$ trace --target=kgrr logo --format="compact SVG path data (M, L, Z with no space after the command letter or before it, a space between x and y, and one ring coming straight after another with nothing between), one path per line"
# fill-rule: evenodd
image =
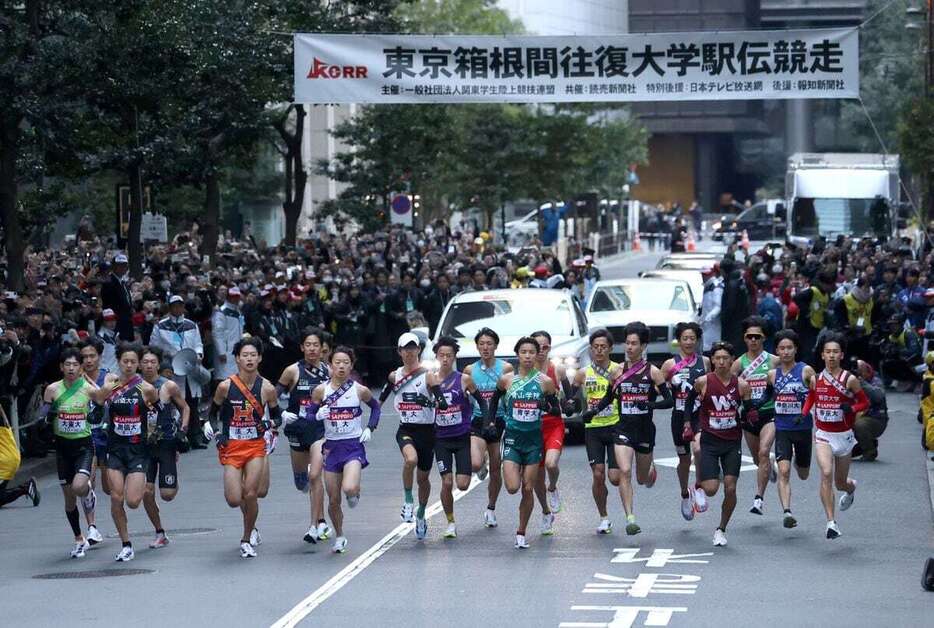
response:
M354 79L367 78L367 66L339 65L333 65L326 63L315 57L311 68L306 78L311 79L323 78L326 79L349 78Z

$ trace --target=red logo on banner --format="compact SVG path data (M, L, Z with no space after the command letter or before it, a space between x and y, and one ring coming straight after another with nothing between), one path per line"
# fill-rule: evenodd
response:
M367 67L347 65L341 66L328 64L315 57L311 68L307 76L308 79L314 79L321 78L328 79L349 78L354 79L363 78L367 78Z

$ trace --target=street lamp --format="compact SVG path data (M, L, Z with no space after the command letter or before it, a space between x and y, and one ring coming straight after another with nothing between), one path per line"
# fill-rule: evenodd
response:
M919 31L925 28L927 43L925 50L925 94L930 96L932 86L934 86L934 0L924 0L921 4L926 6L913 5L906 9L906 14L909 19L905 29Z

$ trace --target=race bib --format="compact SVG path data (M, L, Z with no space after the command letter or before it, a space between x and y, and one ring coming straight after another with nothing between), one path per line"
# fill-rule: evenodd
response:
M535 422L540 420L541 411L536 400L514 400L513 407L512 417L515 421L522 422Z
M803 405L796 395L778 395L775 400L775 410L776 414L785 415L800 415L803 410Z
M736 417L735 413L731 413L724 416L709 415L709 423L712 430L725 430L737 427Z
M823 408L817 407L814 415L817 420L828 423L841 422L844 420L844 415L842 409L838 408Z
M675 410L680 411L684 411L686 400L686 398L679 395L675 398L674 402L675 406Z
M754 400L760 400L764 398L765 393L767 386L766 380L762 379L760 380L753 380L748 382L751 388L751 398Z
M231 426L229 429L229 440L252 440L258 438L258 431L255 426L245 427L235 427Z
M462 415L460 407L453 404L453 395L450 393L443 393L448 406L447 410L437 410L435 418L436 425L444 427L449 427L457 425L461 422Z
M84 432L86 428L86 418L84 414L68 414L60 413L58 416L58 429L61 434L76 434Z
M118 435L118 436L129 437L141 435L141 422L139 417L121 416L113 416L114 433Z
M640 403L647 403L647 395L628 394L624 394L620 396L619 411L621 415L642 415L646 414L646 410L640 410L636 405Z

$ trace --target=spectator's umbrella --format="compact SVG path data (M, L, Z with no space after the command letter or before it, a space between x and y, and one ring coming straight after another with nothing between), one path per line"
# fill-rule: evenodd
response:
M200 360L196 352L190 348L184 348L177 352L172 359L172 368L175 375L191 377L195 382L202 385L207 384L210 380L210 372L200 364Z

